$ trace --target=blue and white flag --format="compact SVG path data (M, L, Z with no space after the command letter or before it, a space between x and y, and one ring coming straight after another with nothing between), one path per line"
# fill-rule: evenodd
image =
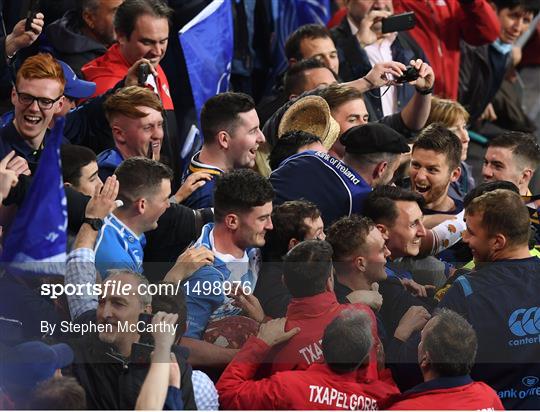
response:
M1 260L4 267L9 273L31 275L64 275L65 269L67 238L66 232L67 226L67 202L64 189L61 168L60 152L64 123L64 118L55 121L55 125L47 139L37 169L23 203L20 207L5 239Z
M179 31L179 39L183 50L198 119L203 105L209 98L219 93L228 91L231 71L231 65L233 57L234 41L234 32L231 0L215 0Z
M273 63L274 69L273 71L274 75L278 75L285 71L288 63L285 54L285 43L288 37L300 26L313 23L317 24L326 25L330 18L330 0L280 0L272 2L272 14L275 26L275 37L272 45Z

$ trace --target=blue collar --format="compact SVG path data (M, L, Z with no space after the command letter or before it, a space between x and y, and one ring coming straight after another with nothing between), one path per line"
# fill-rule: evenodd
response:
M422 383L403 393L403 395L408 395L436 390L441 389L448 389L463 386L474 382L470 376L471 375L463 375L465 376L449 377L442 377L438 378Z
M506 55L512 51L512 44L504 43L499 38L490 45L501 54Z

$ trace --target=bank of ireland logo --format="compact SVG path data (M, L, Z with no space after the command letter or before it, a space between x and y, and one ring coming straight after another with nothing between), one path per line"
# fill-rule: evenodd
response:
M533 335L540 334L540 308L536 307L532 307L528 309L518 309L513 312L510 317L508 321L508 325L511 331L514 335L522 337L528 335Z
M523 386L524 385L528 387L532 387L536 385L537 385L540 380L538 377L534 376L527 376L522 379Z

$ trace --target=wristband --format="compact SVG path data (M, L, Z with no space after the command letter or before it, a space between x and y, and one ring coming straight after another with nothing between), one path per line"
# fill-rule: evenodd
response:
M420 89L416 87L415 88L417 93L421 94L422 95L427 95L432 94L434 89L432 85L430 88L426 89Z

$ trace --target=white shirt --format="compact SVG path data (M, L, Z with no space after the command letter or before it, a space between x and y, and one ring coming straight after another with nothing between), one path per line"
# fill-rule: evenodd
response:
M372 44L365 47L364 48L372 67L377 63L393 61L391 46L397 36L397 32L386 35ZM392 85L388 91L388 87L384 86L380 88L380 94L383 95L381 99L382 110L384 116L390 115L398 111L397 100L397 89ZM358 29L351 19L347 15L347 20L349 24L352 34L356 35Z

